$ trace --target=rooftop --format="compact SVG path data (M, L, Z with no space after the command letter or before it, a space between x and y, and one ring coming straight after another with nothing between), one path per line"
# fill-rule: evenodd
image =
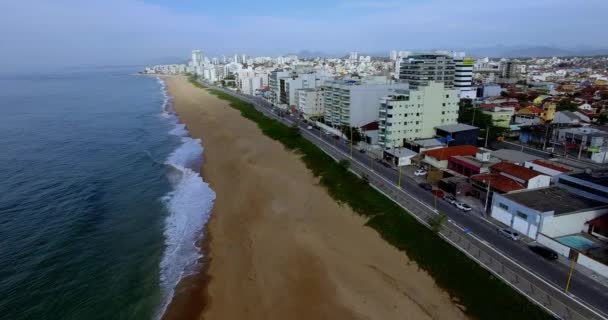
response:
M436 129L448 132L450 133L463 131L474 130L479 130L479 128L477 127L465 124L457 123L459 124L454 124L439 126L435 127Z
M509 161L515 163L523 163L526 161L531 161L536 160L541 158L537 156L531 155L530 154L515 150L503 149L492 151L492 156L501 160L505 161Z
M483 161L479 160L476 156L454 156L450 158L452 159L456 159L461 161L475 166L479 168L488 167L498 162L496 159L490 159L490 161Z
M608 187L608 173L604 171L598 171L589 173L584 172L572 174L569 174L569 176L582 180L595 184L605 187Z
M431 138L427 139L419 139L412 142L422 147L432 147L441 146L445 145L445 143L435 138Z
M535 177L543 174L539 172L513 163L507 162L501 162L492 166L491 169L496 171L503 172L514 177L527 181Z
M385 152L397 157L404 157L413 156L417 155L417 153L409 149L405 148L397 148L393 149L386 149Z
M529 190L524 190L507 194L504 197L532 209L542 212L554 211L554 215L562 215L588 209L606 206L603 202L586 198L569 192L557 186L548 187Z
M472 180L479 182L485 185L489 183L492 189L505 193L518 190L525 189L525 186L519 183L500 174L487 173L485 174L480 174L472 176L471 177Z
M544 161L539 159L537 160L533 160L532 163L548 168L554 170L562 172L570 172L574 170L563 166L561 166L557 165L548 161Z
M457 146L447 147L430 150L424 152L425 155L435 158L439 160L446 160L450 157L455 156L466 156L468 155L475 156L477 152L478 148L473 146L467 145L463 145L461 146Z

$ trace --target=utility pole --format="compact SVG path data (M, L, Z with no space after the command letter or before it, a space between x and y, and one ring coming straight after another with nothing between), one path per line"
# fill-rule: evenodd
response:
M475 125L474 124L475 117L476 109L473 105L473 115L471 125Z
M587 137L586 135L582 137L581 136L581 141L578 154L578 159L580 159L581 158L583 146L586 144Z
M350 130L350 157L352 160L353 154L353 135L352 126L349 126Z
M484 215L486 214L488 210L488 206L489 198L491 187L491 175L488 179L487 191L486 196L485 202L484 209L485 210Z
M487 148L488 141L489 135L489 131L490 129L489 128L491 127L487 126L486 131L486 136L484 146L484 148Z
M545 124L546 129L544 138L543 142L543 146L542 150L546 150L546 144L549 130L550 124Z
M398 165L398 188L401 189L401 167L402 166ZM398 162L399 164L399 159Z
M570 284L571 283L571 279L573 275L577 261L578 257L578 252L575 251L575 254L573 255L571 268L569 274L566 285L565 290L566 293L568 293Z

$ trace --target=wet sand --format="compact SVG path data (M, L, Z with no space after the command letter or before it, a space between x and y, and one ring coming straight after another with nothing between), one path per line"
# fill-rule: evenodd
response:
M167 319L444 319L466 319L465 315L451 300L447 293L436 286L432 278L385 241L373 230L364 226L365 220L347 207L338 205L319 184L297 155L287 150L279 143L263 135L256 124L244 118L224 101L190 84L185 77L165 77L170 94L174 97L174 106L192 136L203 140L205 162L202 168L203 176L217 195L207 232L205 269L203 274L184 280L166 314Z

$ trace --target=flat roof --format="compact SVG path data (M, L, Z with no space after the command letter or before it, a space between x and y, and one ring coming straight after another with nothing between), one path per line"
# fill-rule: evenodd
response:
M476 158L476 156L454 156L450 158L453 158L465 162L478 167L480 168L485 167L489 167L494 164L498 163L498 160L494 159L490 159L490 161L482 161Z
M596 173L595 175L593 172L590 174L585 172L581 172L579 173L569 174L569 176L582 180L595 184L605 187L608 187L608 172Z
M438 126L434 128L439 129L448 132L453 132L466 131L476 129L480 129L477 127L460 123L456 123L458 124L454 124L439 126Z
M406 148L396 148L394 149L386 149L385 152L397 157L403 157L414 156L418 154L418 153Z
M435 138L430 138L428 139L423 139L415 140L412 142L422 147L426 147L443 146L446 144Z
M504 197L527 207L541 212L554 211L556 215L562 215L589 209L601 207L608 207L605 203L577 195L559 187L555 186L528 190L518 191L502 195Z
M517 150L504 149L500 149L491 152L492 156L501 160L506 161L517 163L523 163L527 161L531 161L541 159L540 157L528 154Z

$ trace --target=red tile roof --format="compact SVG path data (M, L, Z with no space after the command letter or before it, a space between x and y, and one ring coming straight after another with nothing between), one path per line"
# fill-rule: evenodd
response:
M500 162L490 167L492 171L503 172L514 177L527 181L539 175L543 175L540 172L521 166L508 162Z
M543 110L535 106L531 106L524 108L520 109L520 112L524 111L524 109L528 112L524 112L524 114L530 113L531 114L538 114L542 113Z
M541 166L554 170L562 172L568 172L573 171L570 169L565 167L559 166L549 162L540 160L533 160L532 162Z
M441 161L442 160L446 160L452 156L459 156L476 155L478 148L473 146L466 145L459 146L447 147L429 150L424 152L425 156L429 156Z
M525 186L517 182L502 175L498 174L489 173L487 174L480 174L472 176L471 175L471 179L486 185L490 182L490 187L495 190L500 192L505 193L513 191L525 189Z

